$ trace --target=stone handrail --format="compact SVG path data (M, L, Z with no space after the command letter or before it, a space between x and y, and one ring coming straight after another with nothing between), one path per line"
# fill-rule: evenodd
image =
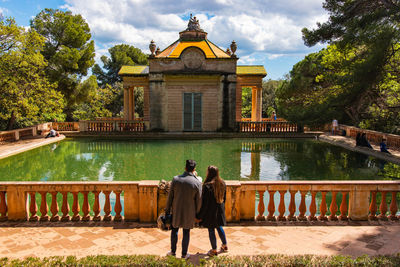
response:
M242 121L243 122L238 122L238 126L239 132L244 132L248 133L249 132L258 133L262 132L263 133L270 132L281 133L294 132L298 132L298 129L297 124L286 122L288 121L264 121L260 122Z
M339 125L339 130L345 130L346 132L346 136L353 137L351 138L356 138L357 134L360 133L366 133L367 139L371 142L377 145L381 142L382 138L386 138L387 140L387 144L389 148L393 148L400 149L400 137L399 135L389 134L371 130L368 130L362 129L352 126L342 125L343 124Z
M10 141L18 141L21 137L36 136L37 134L37 128L38 127L35 126L31 127L19 129L8 131L0 131L0 144L1 142Z
M228 222L263 220L275 221L310 220L345 220L349 218L353 220L382 219L397 219L398 206L397 201L397 196L400 191L400 181L271 181L267 182L257 181L226 181L227 186L226 203L226 216ZM148 223L154 223L160 213L165 207L168 192L159 188L159 181L139 181L137 182L4 182L0 184L0 220L59 221L90 221L130 220ZM379 207L380 215L377 217L377 204L381 199ZM389 207L386 199L388 194L391 199ZM264 202L265 194L269 195ZM268 214L264 211L267 205Z

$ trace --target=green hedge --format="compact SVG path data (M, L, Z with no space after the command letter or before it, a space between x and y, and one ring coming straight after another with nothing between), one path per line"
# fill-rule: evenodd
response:
M362 256L354 259L348 256L327 256L305 255L297 256L275 255L245 256L221 256L205 259L201 259L197 262L198 266L291 266L400 266L400 252L399 254L390 256ZM18 259L0 258L0 266L193 266L193 262L171 257L162 257L150 255L133 255L111 256L99 255L97 256L89 256L78 259L74 256L62 257L53 257L43 258L31 257L24 259Z

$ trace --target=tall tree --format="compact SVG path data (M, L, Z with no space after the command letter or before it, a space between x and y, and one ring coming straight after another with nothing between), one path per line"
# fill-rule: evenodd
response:
M302 31L304 40L306 45L312 46L319 42L326 42L337 45L337 48L346 54L346 51L353 49L354 55L351 59L345 59L342 66L346 67L351 64L352 70L348 72L336 83L346 89L345 99L348 104L343 109L354 124L358 124L362 119L360 115L365 112L365 108L376 102L380 95L380 85L387 75L387 66L392 60L398 52L400 48L398 44L400 40L400 1L396 0L325 0L323 7L329 12L330 16L328 21L324 23L317 23L317 29L311 30L304 28ZM359 108L364 106L364 110Z
M269 79L268 81L263 81L262 90L262 117L266 118L271 116L273 111L277 112L276 99L276 92L282 82L282 80L273 80Z
M33 30L26 30L22 27L18 26L12 18L4 19L0 19L0 124L4 126L6 121L10 130L15 123L19 127L29 126L35 123L54 120L63 120L64 116L62 110L64 106L64 102L61 94L55 90L56 84L49 82L44 71L47 65L41 53L44 43L44 38Z
M96 75L100 85L104 86L106 84L112 85L117 82L121 82L122 81L118 74L120 68L124 65L134 66L135 65L148 65L147 55L143 53L140 49L130 45L124 44L120 44L114 46L109 49L110 58L104 55L100 58L103 64L103 69L96 63L92 69L93 74Z
M42 54L48 62L46 69L49 79L53 82L57 82L58 86L57 88L65 97L67 104L66 114L70 120L72 112L71 107L75 104L87 99L89 93L78 86L82 77L88 75L88 70L94 63L95 50L94 49L94 43L91 39L90 29L88 25L81 15L74 15L70 12L51 9L45 9L38 14L35 18L31 20L31 27L40 34L45 37L45 45Z

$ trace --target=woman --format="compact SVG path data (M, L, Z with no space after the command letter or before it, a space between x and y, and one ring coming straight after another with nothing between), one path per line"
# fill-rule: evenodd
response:
M215 233L215 229L216 229L221 240L222 244L220 249L220 253L228 251L227 243L225 233L222 227L226 224L225 211L226 189L225 183L219 175L219 171L217 167L213 166L209 166L207 170L207 175L202 190L202 204L200 212L196 216L202 226L208 228L210 241L212 249L207 254L210 256L215 256L218 254L217 249L217 245Z

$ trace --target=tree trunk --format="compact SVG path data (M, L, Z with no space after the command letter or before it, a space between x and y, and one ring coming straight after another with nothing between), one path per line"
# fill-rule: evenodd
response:
M13 126L15 122L15 118L14 111L12 111L10 119L8 121L6 130L12 130L13 128Z

